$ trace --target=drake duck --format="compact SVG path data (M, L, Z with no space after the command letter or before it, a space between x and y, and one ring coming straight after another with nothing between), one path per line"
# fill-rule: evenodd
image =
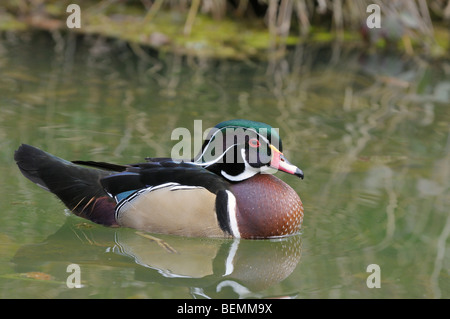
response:
M304 208L298 194L287 184L272 174L278 170L303 178L303 172L283 156L281 139L276 129L265 123L239 119L218 123L209 133L199 154L194 158L186 161L169 158L146 158L145 162L128 165L120 165L103 162L85 161L67 161L32 146L23 143L16 152L14 158L23 175L39 186L56 195L72 213L96 223L113 227L128 227L150 232L196 237L266 238L285 236L298 233L303 221Z

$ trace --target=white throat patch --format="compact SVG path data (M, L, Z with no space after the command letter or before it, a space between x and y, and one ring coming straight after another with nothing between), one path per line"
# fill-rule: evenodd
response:
M241 181L249 178L255 175L260 172L260 170L249 165L245 160L245 150L241 148L241 154L244 161L245 168L243 172L237 175L231 175L222 170L221 173L223 176L229 180L234 181Z

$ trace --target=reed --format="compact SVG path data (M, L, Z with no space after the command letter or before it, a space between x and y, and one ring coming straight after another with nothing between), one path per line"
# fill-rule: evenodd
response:
M448 49L448 25L450 21L450 0L316 0L104 0L100 1L86 0L77 0L79 5L93 15L107 16L130 15L134 18L140 16L141 20L128 21L123 23L136 23L136 29L144 30L147 26L161 22L160 17L170 15L171 19L175 16L175 23L182 26L180 30L169 36L180 35L187 39L202 27L201 18L207 17L219 25L222 19L235 24L239 30L248 27L267 33L269 37L269 52L283 51L288 43L293 44L292 38L303 41L337 40L342 42L349 39L362 40L370 46L401 46L407 53L412 53L414 47L424 47L429 49L438 42L444 49ZM36 28L36 21L53 25L53 17L66 17L65 6L74 1L66 0L61 1L23 0L9 0L4 10L0 10L0 18L3 11L15 15L22 21L32 21ZM382 26L379 30L367 28L366 20L371 13L366 11L370 4L376 4L380 7ZM435 28L438 23L440 27L441 40L437 42ZM118 36L126 40L131 40L123 29L124 34ZM237 31L234 42L242 42ZM106 25L103 29L106 36L110 36ZM140 38L147 36L143 30ZM163 44L171 40L164 38ZM115 33L119 34L123 26Z
M382 8L381 12L384 18L397 20L406 28L417 30L420 34L432 35L432 20L450 21L450 0L399 0L393 1L371 0L253 0L201 0L183 1L139 0L149 10L149 14L155 14L155 11L163 9L185 12L190 12L186 24L190 25L196 14L201 13L210 15L216 19L220 19L226 16L244 19L249 18L261 18L272 33L285 37L289 32L299 32L303 35L310 34L312 26L321 26L328 27L330 31L340 34L346 30L359 29L366 20L368 15L366 11L369 4L377 4Z
M449 25L450 19L450 0L399 0L393 1L369 0L233 0L160 1L156 0L150 7L149 14L154 14L154 8L189 12L183 32L188 35L191 30L197 14L207 14L218 20L224 17L231 17L235 19L257 19L261 20L271 36L271 49L285 49L286 39L289 35L298 36L300 40L314 39L318 32L322 35L327 34L329 39L344 40L346 34L360 35L363 40L370 46L401 46L406 53L413 54L413 46L420 46L429 49L436 43L433 22ZM366 21L370 13L366 10L370 4L378 4L381 10L382 28L370 30L367 26Z

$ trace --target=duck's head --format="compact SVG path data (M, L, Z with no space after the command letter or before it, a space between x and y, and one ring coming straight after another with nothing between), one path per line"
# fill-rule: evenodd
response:
M303 172L297 167L289 162L282 153L282 142L277 129L273 128L269 124L247 120L237 119L219 123L210 131L202 147L202 151L194 160L195 163L204 167L222 176L228 180L234 182L242 181L251 177L259 173L273 173L279 170L291 174L295 175L303 179Z

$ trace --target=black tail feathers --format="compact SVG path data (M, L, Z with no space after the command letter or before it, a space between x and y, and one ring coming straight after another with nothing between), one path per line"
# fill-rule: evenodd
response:
M29 145L22 144L15 153L14 158L19 168L23 175L41 187L53 193L60 198L65 205L75 214L97 223L111 226L116 225L114 214L115 203L106 193L100 183L100 179L111 174L114 172L79 166Z

